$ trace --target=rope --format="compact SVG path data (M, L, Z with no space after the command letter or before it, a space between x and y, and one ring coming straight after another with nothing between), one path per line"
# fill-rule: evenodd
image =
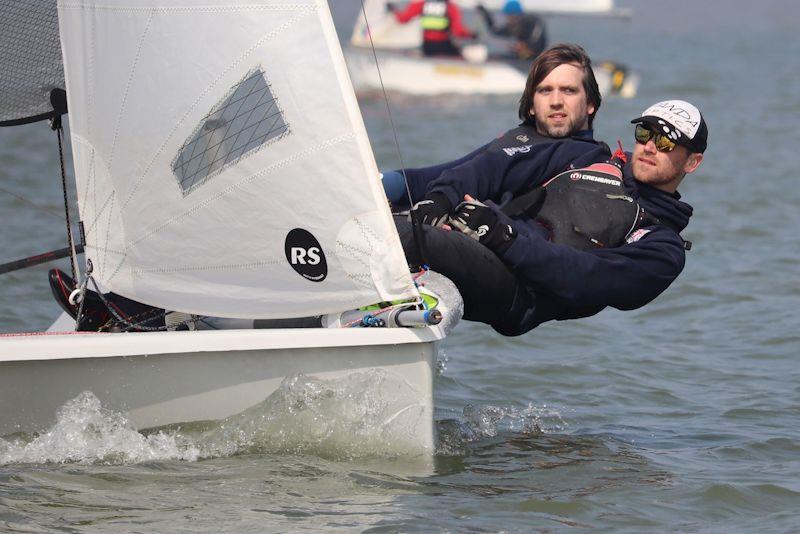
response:
M151 327L145 326L140 323L135 323L124 317L116 310L114 305L110 302L100 290L93 276L89 275L86 279L90 279L96 293L109 312L118 322L126 327L146 331L166 331L167 329L166 325L159 327ZM168 312L166 310L159 314L145 319L141 322L164 318ZM131 318L141 317L142 314L137 315Z
M62 185L65 213L68 243L71 250L70 260L73 280L78 281L78 277L79 271L77 265L77 254L75 249L75 245L72 233L70 215L64 159L62 135L63 137L63 127L60 116L53 119L51 127L55 130L57 134Z

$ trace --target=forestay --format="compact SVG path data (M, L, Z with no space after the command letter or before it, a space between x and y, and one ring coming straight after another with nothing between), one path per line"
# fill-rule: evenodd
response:
M247 318L290 317L335 312L385 300L416 297L345 66L326 0L260 1L205 1L63 0L58 3L80 212L85 232L87 254L101 288L162 308L206 315Z

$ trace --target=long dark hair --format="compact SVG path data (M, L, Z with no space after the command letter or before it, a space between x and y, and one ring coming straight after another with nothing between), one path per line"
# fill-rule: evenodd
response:
M583 86L586 93L588 102L594 105L594 111L589 115L588 124L591 129L594 117L601 105L601 97L598 86L592 67L591 61L586 52L581 46L571 43L558 43L549 48L536 58L532 64L527 80L525 89L520 99L519 118L526 124L536 125L534 116L531 112L533 105L533 99L536 88L555 68L563 64L575 64L583 70Z

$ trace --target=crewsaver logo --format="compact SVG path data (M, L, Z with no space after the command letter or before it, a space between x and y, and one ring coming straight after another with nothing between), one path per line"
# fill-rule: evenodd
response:
M296 228L288 232L285 242L285 252L287 260L293 269L304 278L313 282L321 282L327 277L327 264L325 255L319 242L311 233L304 229Z

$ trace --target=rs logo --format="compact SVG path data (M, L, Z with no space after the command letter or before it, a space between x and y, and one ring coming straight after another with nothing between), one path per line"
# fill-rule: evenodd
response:
M311 247L307 249L300 247L291 247L291 257L290 262L294 265L302 264L303 265L316 265L320 263L320 254L321 250L317 247Z
M284 247L286 258L292 269L305 279L312 282L322 282L326 277L328 271L326 257L320 242L307 230L296 227L287 234Z

